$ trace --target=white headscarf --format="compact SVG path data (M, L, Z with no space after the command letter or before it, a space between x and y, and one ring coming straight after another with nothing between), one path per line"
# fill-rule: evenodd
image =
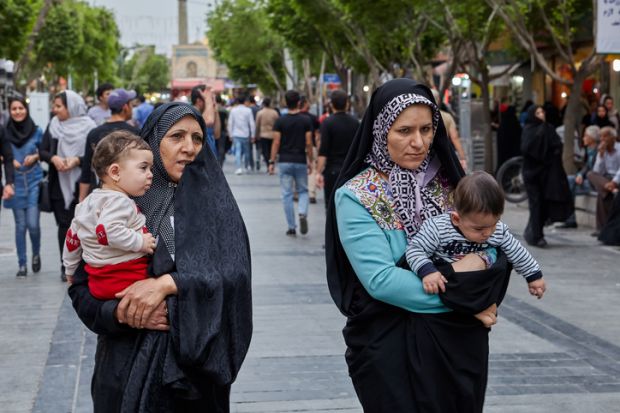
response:
M70 90L65 90L66 100L69 118L61 122L57 117L52 118L49 128L50 133L52 137L58 140L57 155L63 158L76 157L81 157L84 155L87 135L96 125L94 121L87 115L86 106L81 96ZM60 186L65 205L65 209L69 209L74 198L75 185L81 174L81 169L77 167L68 171L58 172Z

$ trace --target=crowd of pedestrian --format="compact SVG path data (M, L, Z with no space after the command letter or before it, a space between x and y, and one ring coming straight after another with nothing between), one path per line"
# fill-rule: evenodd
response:
M408 411L422 409L451 412L464 402L469 412L482 410L488 370L488 328L495 324L512 264L525 279L531 294L541 298L546 288L539 265L500 220L505 205L502 191L490 175L478 172L466 177L468 164L455 121L437 92L410 80L397 78L377 89L361 122L350 114L349 96L342 90L331 91L328 108L320 118L311 112L309 100L295 89L285 92L283 109L266 96L259 107L254 95L240 94L227 103L204 84L192 89L189 101L153 105L136 92L103 84L96 90L97 104L88 109L82 96L68 89L53 97L53 116L45 131L33 122L26 100L17 97L10 100L8 124L0 127L0 145L5 184L1 189L4 207L13 211L19 279L28 275L27 237L31 244L31 270L41 271L41 210L54 213L60 257L60 279L70 282L69 294L79 318L99 335L92 386L93 402L97 411L227 411L230 389L248 349L252 331L250 249L244 223L221 168L229 154L233 156L235 180L260 171L263 164L268 175L278 174L287 237L309 233L309 204L317 202L317 192L323 188L327 219L326 250L328 283L332 297L346 318L347 363L359 400L368 411ZM528 102L521 117L507 101L498 107L498 163L521 154L530 215L523 238L530 246L545 247L544 228L548 222L562 222L565 228L575 227L574 196L597 191L596 234L605 243L620 243L620 196L620 144L617 137L620 118L608 96L583 121L583 156L577 174L567 176L562 165L562 140L556 130L557 112ZM404 335L416 341L425 351L411 356ZM455 356L448 360L440 355L447 352Z
M526 240L532 245L543 247L547 245L543 232L544 226L554 222L560 222L559 228L574 228L578 226L574 207L576 196L596 196L595 229L591 234L606 244L620 245L620 234L605 227L615 225L611 222L612 208L620 183L620 145L619 134L620 116L611 96L605 94L598 100L591 100L588 109L575 131L575 165L577 172L567 176L562 165L564 130L562 123L562 112L549 102L541 106L534 105L533 101L527 101L517 119L515 107L506 99L498 107L497 150L497 169L513 157L523 156L523 176L528 198L530 216L525 236Z

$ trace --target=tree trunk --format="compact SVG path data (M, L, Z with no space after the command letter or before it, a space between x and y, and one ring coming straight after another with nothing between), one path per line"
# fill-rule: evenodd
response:
M482 108L483 122L484 150L485 157L484 168L488 173L492 174L494 173L493 168L495 155L493 149L490 106L489 75L488 69L483 66L480 74L481 78L481 85L480 83L481 90L483 110Z
M371 92L364 92L362 87L366 84L367 76L359 74L354 76L352 80L352 95L356 98L351 102L353 107L354 111L360 119L362 117L368 104L368 97Z
M55 1L56 0L45 0L39 12L36 22L30 35L25 49L15 67L14 74L15 83L18 84L19 76L23 68L27 66L29 62L31 53L36 41L38 34L45 22L46 17Z
M271 65L267 63L267 64L263 63L262 65L264 70L267 72L274 82L278 91L278 93L282 96L284 96L285 92L285 90L282 86L275 71Z
M318 101L322 101L323 95L323 76L325 72L326 58L326 54L324 51L322 54L320 70L319 72L319 76L316 82L315 83L315 89L314 93L317 98Z
M307 98L310 103L315 103L316 99L312 85L311 72L310 61L307 57L302 60L302 65L304 80L304 87Z
M582 65L575 75L568 100L563 120L564 130L564 141L562 159L564 169L567 174L574 174L576 170L574 159L574 140L575 132L578 126L580 105L581 91L583 83L588 74L587 68Z

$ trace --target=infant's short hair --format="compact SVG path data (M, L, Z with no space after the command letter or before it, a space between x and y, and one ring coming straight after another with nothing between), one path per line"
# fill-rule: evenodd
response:
M505 200L503 191L493 176L483 171L478 171L461 179L458 184L454 194L454 202L456 211L461 215L465 215L471 213L482 213L491 214L497 217L501 216L504 210L504 204Z
M107 135L96 145L92 160L92 167L96 174L101 181L106 174L107 168L114 163L119 161L122 157L128 154L130 149L145 150L151 150L149 144L140 137L126 130L118 130Z

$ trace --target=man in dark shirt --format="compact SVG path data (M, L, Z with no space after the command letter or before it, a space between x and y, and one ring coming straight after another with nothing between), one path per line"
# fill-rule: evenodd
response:
M98 186L98 181L95 174L91 168L91 162L95 147L99 141L112 132L118 130L127 130L139 136L139 130L128 124L127 121L132 119L132 108L130 103L136 96L136 92L123 89L115 89L110 94L108 98L108 105L111 112L111 116L106 122L90 131L87 137L85 151L83 161L81 165L82 170L79 187L79 202L82 202L91 191Z
M321 137L321 143L318 158L316 176L317 187L324 187L325 207L327 208L338 176L345 158L350 147L359 124L358 120L346 112L348 101L347 94L341 90L335 90L331 96L331 103L333 110L333 114L326 118L321 125L320 129Z
M286 235L296 236L296 228L293 195L293 184L299 196L299 210L300 232L305 235L308 230L307 216L309 203L308 194L308 176L312 171L313 154L312 133L312 127L309 119L299 112L300 93L294 90L288 90L285 95L288 111L287 115L278 118L274 125L273 132L273 141L269 165L269 174L274 174L276 157L278 154L279 173L283 204L288 227Z

